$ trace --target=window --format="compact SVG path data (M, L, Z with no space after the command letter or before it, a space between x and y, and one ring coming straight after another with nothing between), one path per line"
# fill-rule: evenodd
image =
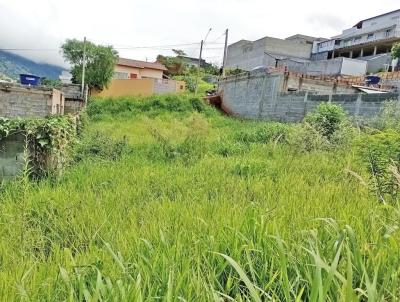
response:
M134 73L130 73L130 79L137 79L138 75Z
M247 46L243 48L243 53L245 53L249 52L253 50L253 47L251 46Z
M368 40L370 40L374 38L374 33L370 33L372 34L368 34L367 39Z
M363 37L359 36L354 38L354 42L359 42L362 38Z
M112 78L117 79L127 79L129 78L129 74L124 72L114 72L114 77Z
M385 31L385 37L389 37L391 35L392 31L393 30L389 29Z
M344 40L344 44L343 42L344 46L349 46L350 42L351 44L351 39Z

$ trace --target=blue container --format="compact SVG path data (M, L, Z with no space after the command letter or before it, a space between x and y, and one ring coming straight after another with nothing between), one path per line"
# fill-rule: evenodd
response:
M373 84L371 85L378 84L380 82L381 78L377 76L366 76L366 83L369 84Z
M36 86L41 84L41 77L35 75L25 74L20 74L20 80L21 84L26 85Z

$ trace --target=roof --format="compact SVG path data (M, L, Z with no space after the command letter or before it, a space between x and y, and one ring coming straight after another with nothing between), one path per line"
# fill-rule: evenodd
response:
M400 9L399 9L385 13L372 17L362 20L358 22L352 27L356 27L363 23L363 22L373 19L384 16L399 12L400 12Z
M166 71L167 71L167 68L162 64L158 62L148 62L136 60L129 59L123 58L119 58L117 65L139 68L144 69L144 68L151 69Z
M180 58L186 61L196 62L196 64L199 60L199 58L197 58L186 56L177 56ZM201 59L201 63L204 63L202 64L206 63L205 59Z
M300 34L297 34L290 36L284 39L287 40L291 40L299 38L299 39L303 39L307 41L313 42L314 41L325 41L328 39L320 37L316 37Z

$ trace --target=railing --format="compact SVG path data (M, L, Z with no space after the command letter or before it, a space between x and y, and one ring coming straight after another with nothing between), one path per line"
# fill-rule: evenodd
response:
M355 41L350 41L347 43L342 42L340 45L336 45L335 44L334 49L339 49L349 47L375 42L384 40L392 38L400 38L400 29L396 29L389 34L383 33L382 35L376 36L373 37L369 39L367 38L363 38L359 40Z

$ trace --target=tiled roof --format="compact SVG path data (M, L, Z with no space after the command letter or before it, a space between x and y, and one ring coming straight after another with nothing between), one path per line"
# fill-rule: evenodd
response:
M119 58L117 65L118 64L119 65L131 67L140 68L144 69L144 68L160 70L165 71L167 71L167 69L163 64L156 62L148 62L123 58Z

